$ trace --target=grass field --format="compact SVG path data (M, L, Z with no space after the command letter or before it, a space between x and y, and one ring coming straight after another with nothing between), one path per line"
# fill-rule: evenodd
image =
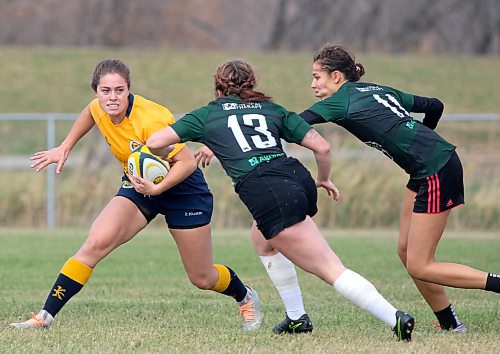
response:
M227 264L236 270L242 279L260 292L265 314L264 326L258 333L242 333L234 301L214 293L200 291L190 284L182 268L173 240L157 228L149 228L100 263L88 284L61 312L49 330L23 332L7 327L11 321L28 318L30 311L39 311L62 264L74 253L86 236L86 230L63 229L53 232L24 229L0 229L0 319L0 353L133 353L137 352L154 353L271 353L275 352L306 353L491 353L498 352L500 308L499 295L482 291L449 289L449 294L461 318L469 327L469 333L457 335L437 332L430 323L433 315L413 286L395 255L397 230L362 231L324 230L329 242L347 266L366 276L396 306L413 313L418 322L412 343L397 342L389 329L336 294L333 289L311 275L299 271L306 308L315 326L314 333L300 336L274 336L269 328L283 318L283 308L276 292L250 245L246 230L216 230L213 242L215 261ZM495 232L446 232L438 250L438 260L457 261L491 271L500 271L499 253L500 240Z

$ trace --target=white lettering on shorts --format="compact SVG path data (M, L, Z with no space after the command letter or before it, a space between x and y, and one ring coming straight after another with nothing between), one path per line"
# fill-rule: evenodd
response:
M189 212L185 212L184 215L188 217L193 216L198 216L203 214L203 212L201 211L187 211Z

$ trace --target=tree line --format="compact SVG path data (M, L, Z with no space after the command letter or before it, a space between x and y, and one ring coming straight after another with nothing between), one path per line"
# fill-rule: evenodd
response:
M326 42L334 42L356 51L375 51L389 53L431 53L500 54L500 0L471 1L467 0L226 0L41 0L0 0L0 45L47 46L166 47L184 49L213 50L314 50Z

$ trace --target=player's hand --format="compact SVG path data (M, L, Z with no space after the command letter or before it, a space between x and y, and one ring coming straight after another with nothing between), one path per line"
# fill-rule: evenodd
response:
M340 193L338 189L333 183L331 180L323 181L316 180L316 187L318 188L323 187L321 188L327 189L326 190L328 194L333 200L338 201L340 197Z
M194 157L195 157L198 164L201 162L203 168L207 167L209 166L211 161L214 156L214 154L208 147L204 146L203 147L199 149L194 153Z
M29 158L33 163L29 166L35 169L37 173L52 163L57 163L56 172L58 174L61 172L69 154L69 150L62 147L63 146L59 146L50 150L36 152Z
M128 177L134 188L137 192L142 194L151 196L158 195L162 193L158 185L154 184L153 182L138 176L133 176L129 174L127 174Z

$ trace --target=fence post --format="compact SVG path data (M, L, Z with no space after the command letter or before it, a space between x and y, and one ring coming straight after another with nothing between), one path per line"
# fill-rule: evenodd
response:
M56 226L55 215L55 177L56 177L55 173L56 165L52 164L47 167L47 226L50 230ZM56 129L55 118L52 116L47 116L47 151L55 147L56 133Z

